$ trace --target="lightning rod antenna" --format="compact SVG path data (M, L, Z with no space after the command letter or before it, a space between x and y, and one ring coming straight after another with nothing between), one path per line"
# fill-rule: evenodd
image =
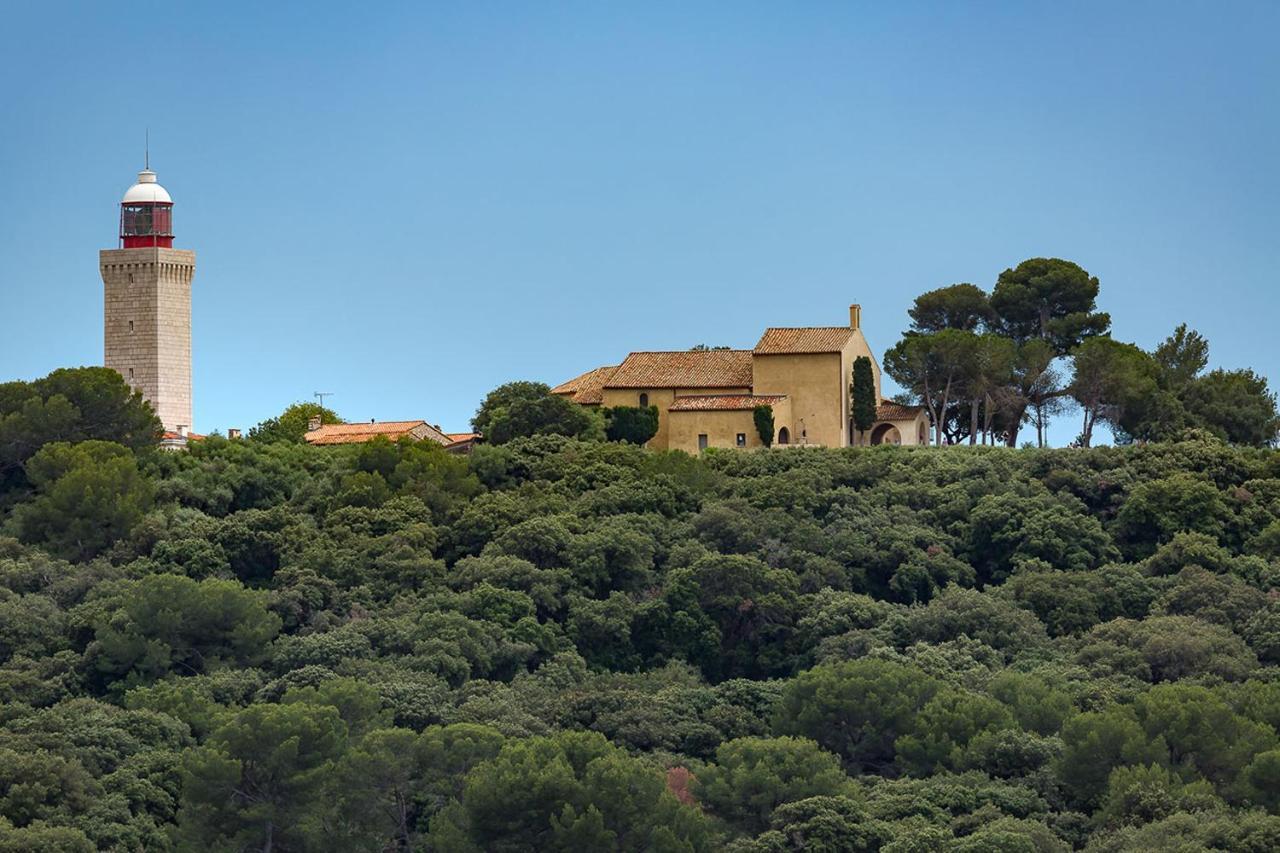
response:
M144 163L144 168L149 171L149 126L145 131Z

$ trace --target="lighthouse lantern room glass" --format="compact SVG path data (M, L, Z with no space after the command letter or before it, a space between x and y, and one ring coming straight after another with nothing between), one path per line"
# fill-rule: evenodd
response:
M120 206L120 237L123 248L158 247L173 247L172 214L173 203L166 190L157 183L155 173L148 170L139 173L138 182L127 191Z

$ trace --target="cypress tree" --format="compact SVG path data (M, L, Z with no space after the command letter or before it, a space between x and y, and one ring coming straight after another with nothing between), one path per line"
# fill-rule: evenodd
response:
M874 425L877 405L872 364L869 358L860 355L853 364L851 391L852 401L851 412L854 425L859 432L860 437Z
M775 431L775 425L772 407L768 405L757 405L753 411L753 416L755 425L760 438L765 447L771 447L774 439Z

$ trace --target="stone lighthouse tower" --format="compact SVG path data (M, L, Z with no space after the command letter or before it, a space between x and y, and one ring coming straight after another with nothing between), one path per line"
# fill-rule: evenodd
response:
M120 248L100 251L100 271L104 284L105 366L115 369L150 402L166 430L186 435L192 426L191 329L191 287L195 266L195 251L173 249L172 198L147 167L125 194L120 205Z

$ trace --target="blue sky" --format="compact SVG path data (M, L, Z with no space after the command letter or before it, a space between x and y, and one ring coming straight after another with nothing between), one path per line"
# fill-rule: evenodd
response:
M556 382L637 349L682 349L698 343L751 347L764 325L841 324L856 300L875 351L896 342L912 298L924 290L966 280L989 288L1001 270L1033 255L1069 257L1099 276L1116 337L1150 347L1184 320L1209 337L1214 366L1251 366L1278 382L1276 272L1280 264L1280 3L692 3L68 4L47 2L7 6L0 82L0 378L33 378L59 366L101 363L102 335L97 249L115 247L116 205L141 165L144 129L151 128L152 165L175 199L176 245L199 252L194 290L196 429L246 427L319 390L349 419L423 417L461 431L486 390L513 377ZM1054 443L1068 442L1079 429L1073 413L1052 429Z

